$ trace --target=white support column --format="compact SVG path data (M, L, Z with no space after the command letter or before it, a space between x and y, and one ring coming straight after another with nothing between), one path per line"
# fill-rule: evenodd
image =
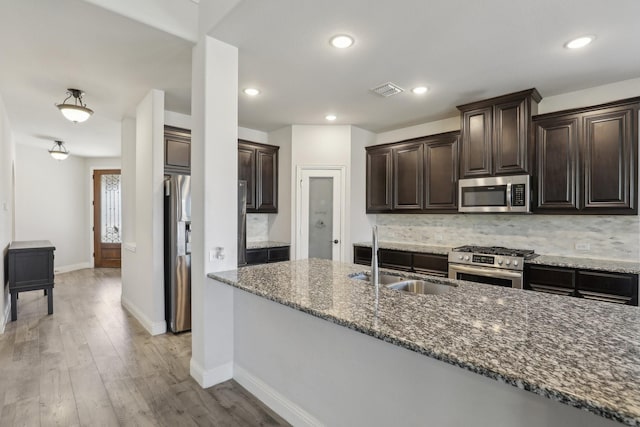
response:
M237 263L237 108L238 86L238 55L237 48L204 35L194 48L192 74L192 159L191 164L192 192L192 345L191 374L201 386L208 387L232 378L233 374L233 293L230 287L216 286L205 277L208 272L236 269ZM223 248L224 259L210 258L214 248Z

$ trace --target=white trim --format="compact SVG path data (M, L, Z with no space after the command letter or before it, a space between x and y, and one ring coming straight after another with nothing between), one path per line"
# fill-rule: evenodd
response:
M132 315L136 318L147 331L152 335L158 335L166 333L167 329L166 321L160 321L154 322L147 318L138 308L123 296L121 296L121 305Z
M198 362L191 358L190 363L190 374L202 388L207 388L229 380L234 377L234 367L233 362L227 363L209 370L205 370Z
M243 368L235 364L234 367L234 379L251 393L288 422L295 426L324 426L321 422L309 413L261 380Z
M56 274L69 272L84 269L91 268L93 267L91 262L85 262L83 263L74 264L56 267L54 269L54 273Z
M2 325L1 323L0 326L0 334L2 334L5 332L5 328L9 321L10 315L10 306L11 308L10 298L8 298L6 303L5 306Z

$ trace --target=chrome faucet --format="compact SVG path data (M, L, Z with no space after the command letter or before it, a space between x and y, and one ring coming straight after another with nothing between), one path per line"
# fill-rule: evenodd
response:
M372 226L372 250L371 273L371 281L375 288L376 292L376 296L378 295L379 283L379 277L378 254L378 235L377 226Z

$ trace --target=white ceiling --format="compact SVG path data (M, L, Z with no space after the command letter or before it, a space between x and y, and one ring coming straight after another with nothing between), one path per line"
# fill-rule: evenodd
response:
M534 87L545 97L640 76L640 2L636 0L605 2L598 0L482 0L394 0L243 0L208 34L239 47L240 66L239 91L246 86L258 86L263 93L254 99L239 94L239 125L268 132L288 124L325 124L324 115L335 112L338 124L350 124L378 132L456 115L455 105ZM80 0L1 0L0 5L0 92L5 102L17 142L50 148L53 138L66 141L73 154L85 156L119 156L120 119L135 112L135 106L152 87L166 91L166 109L183 113L190 112L191 43L185 40ZM85 102L96 112L88 122L74 125L63 118L53 104L63 101L67 87L78 87L86 92ZM597 34L597 41L582 51L570 51L561 46L570 38L585 34ZM390 98L383 98L369 92L370 88L391 80L408 91ZM335 33L349 33L357 39L353 48L336 51L327 41ZM429 94L419 97L407 92L420 83L429 86Z

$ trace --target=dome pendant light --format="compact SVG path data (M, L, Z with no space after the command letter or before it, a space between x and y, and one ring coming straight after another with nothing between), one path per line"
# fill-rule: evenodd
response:
M63 141L59 141L57 139L54 143L53 147L49 150L50 155L55 159L58 160L64 160L68 157L70 153L66 148Z
M67 91L67 97L62 104L57 104L58 108L64 116L66 118L70 121L77 123L84 122L93 114L93 110L87 108L82 98L84 94L82 90L70 88ZM75 104L67 104L66 102L70 97L74 97Z

